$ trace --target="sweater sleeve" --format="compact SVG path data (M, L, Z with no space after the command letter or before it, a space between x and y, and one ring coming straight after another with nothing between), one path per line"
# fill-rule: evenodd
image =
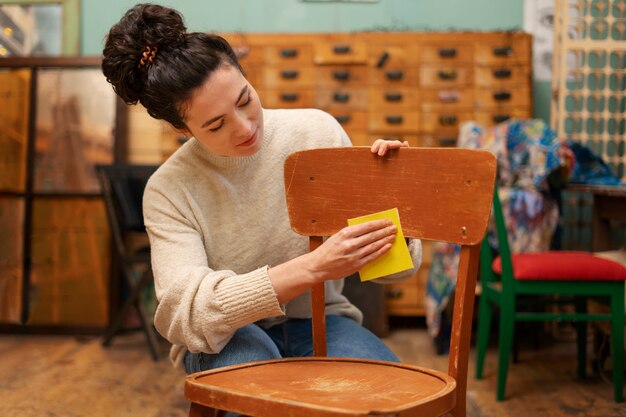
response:
M264 318L280 316L284 313L269 279L267 266L242 274L227 270L212 270L208 264L205 250L201 235L176 205L162 193L149 184L144 194L144 214L146 227L150 240L152 261L158 305L154 319L155 328L173 345L181 345L194 352L218 353L228 342L238 328Z

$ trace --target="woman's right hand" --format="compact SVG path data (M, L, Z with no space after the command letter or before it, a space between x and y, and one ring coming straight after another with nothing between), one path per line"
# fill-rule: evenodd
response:
M397 229L390 220L375 220L360 224L346 227L329 238L318 248L308 254L309 258L308 266L316 282L320 282L343 278L354 273L389 250L396 236Z

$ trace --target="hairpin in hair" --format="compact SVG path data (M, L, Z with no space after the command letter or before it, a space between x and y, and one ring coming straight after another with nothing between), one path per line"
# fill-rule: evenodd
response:
M140 59L138 67L140 68L148 64L148 63L152 63L156 55L158 49L156 46L152 47L151 46L147 46L145 50L142 54L142 58Z

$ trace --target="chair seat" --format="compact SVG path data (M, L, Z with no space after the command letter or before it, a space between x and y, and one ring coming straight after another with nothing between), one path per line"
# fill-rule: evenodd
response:
M228 410L250 415L273 417L289 413L296 415L335 416L339 415L366 416L372 413L391 414L410 409L428 411L430 415L442 415L454 407L456 399L456 383L453 378L443 373L410 365L380 361L343 358L309 357L272 360L238 365L193 374L187 377L185 385L185 396L192 402L215 408L227 406ZM258 413L261 408L266 411Z
M570 251L546 251L548 252L516 254L511 255L515 279L520 280L568 280L591 281L626 281L626 268L619 263L584 252ZM493 262L492 267L496 273L502 274L501 258L497 257Z

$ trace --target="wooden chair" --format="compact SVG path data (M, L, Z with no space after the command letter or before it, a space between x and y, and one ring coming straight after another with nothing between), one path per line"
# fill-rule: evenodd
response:
M133 248L128 245L126 240L130 234L146 234L143 220L142 203L143 192L149 178L159 166L151 165L143 165L113 164L115 165L100 165L96 167L105 203L115 251L116 261L115 265L120 271L123 282L128 287L129 293L117 311L112 312L112 318L109 325L105 331L102 341L103 346L109 346L114 338L122 329L125 320L132 307L137 311L153 360L157 360L159 356L158 336L153 328L151 316L146 310L142 302L142 292L153 279L149 246Z
M500 200L495 192L493 201L495 222L500 255L494 259L491 248L486 238L482 245L480 269L482 292L480 298L477 331L477 357L476 378L481 379L483 375L484 361L488 345L493 307L499 307L498 357L498 368L496 398L499 402L504 400L509 361L513 340L513 331L517 321L573 320L577 325L578 374L582 379L585 375L587 336L586 327L588 322L594 320L607 320L611 322L614 396L615 402L623 402L624 356L624 281L626 277L626 269L619 263L583 252L553 251L534 253L511 254ZM588 298L607 298L611 314L592 314L587 312L586 304ZM550 299L560 304L568 302L575 307L571 311L545 311L546 303ZM528 308L528 304L533 301L544 309Z
M326 357L324 298L323 284L312 289L314 357L281 359L242 364L188 375L185 384L185 396L191 403L190 416L219 416L225 410L256 417L298 416L317 417L344 416L466 416L466 383L471 326L480 244L488 223L496 170L495 157L487 151L446 148L402 148L382 157L373 155L367 147L307 150L290 155L285 164L285 180L288 209L292 227L299 234L310 236L310 246L312 251L322 243L322 236L330 236L346 226L349 218L398 207L404 236L462 244L456 294L448 373L444 373L412 365L371 360Z

